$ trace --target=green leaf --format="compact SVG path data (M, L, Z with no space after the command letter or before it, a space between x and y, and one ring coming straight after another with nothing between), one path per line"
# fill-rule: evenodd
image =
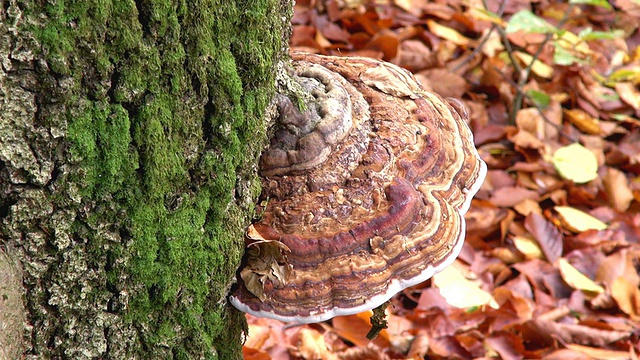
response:
M528 10L522 10L513 15L509 21L506 28L506 33L511 33L519 31L524 31L530 33L556 33L558 29L546 21Z
M555 49L553 58L554 64L567 66L574 63L578 63L583 64L588 62L584 59L580 58L576 56L565 48L561 46L560 42L554 42L554 47Z
M583 4L597 6L610 10L612 8L608 1L606 0L570 0L569 3L572 4Z
M605 32L601 31L594 31L590 26L580 32L578 35L580 38L586 41L592 40L605 39L609 40L622 37L624 34L624 30L614 30Z
M545 109L549 106L550 102L550 97L546 93L539 91L531 89L530 89L526 91L527 96L541 109Z

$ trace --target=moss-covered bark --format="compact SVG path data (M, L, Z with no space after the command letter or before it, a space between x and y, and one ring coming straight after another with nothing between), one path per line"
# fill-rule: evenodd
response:
M28 358L117 359L147 359L240 358L242 315L228 307L225 297L242 253L242 231L253 212L253 199L259 190L255 175L256 159L266 140L264 112L274 92L275 64L284 56L291 8L290 0L183 1L67 0L0 0L0 241L23 265L24 300L27 308L24 351Z

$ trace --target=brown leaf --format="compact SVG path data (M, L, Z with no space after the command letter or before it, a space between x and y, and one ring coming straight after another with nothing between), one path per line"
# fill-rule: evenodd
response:
M501 359L508 360L519 360L524 358L523 353L525 349L521 338L520 338L514 334L506 332L500 332L499 334L495 334L484 340L487 344L500 355Z
M640 92L637 87L637 86L630 82L619 82L621 83L616 83L615 87L616 91L622 100L631 106L636 111L640 112Z
M569 349L577 351L590 357L594 359L611 360L624 360L630 358L630 353L627 351L621 351L602 349L591 347L573 344L566 344L565 346Z
M434 338L430 339L430 351L437 355L450 359L467 359L471 357L469 352L465 348L461 346L460 342L453 336L443 336L445 337Z
M620 212L625 212L629 207L634 198L633 194L629 186L629 183L627 178L623 172L617 169L611 167L607 167L606 172L602 179L605 190L609 198L609 202L614 209Z
M563 245L563 241L562 236L556 226L546 220L543 216L536 213L530 213L525 219L524 223L525 227L534 237L540 246L545 256L549 262L553 263L562 255Z
M401 42L399 48L397 56L393 61L396 64L414 72L436 65L437 62L430 49L422 41L414 40L406 40ZM427 83L423 83L423 85L430 85Z
M502 207L512 207L526 199L538 200L538 196L537 192L520 187L516 186L510 186L497 189L492 195L491 200L490 200L494 205Z
M560 321L570 314L568 308L559 308L534 318L530 323L537 327L539 332L558 339L565 343L578 343L583 345L604 346L624 338L630 335L630 333L620 331L608 330L604 330L586 326L564 322Z
M248 360L272 360L271 356L265 352L247 346L243 346L242 350L243 358L243 359Z
M297 346L297 353L306 360L324 359L329 360L336 360L339 358L329 350L326 345L322 334L316 330L304 327L300 329L298 334L299 338Z
M344 43L348 43L350 34L339 26L334 23L329 21L326 15L317 15L311 17L316 27L323 36L327 39Z
M359 314L347 316L340 316L336 317L332 320L333 330L342 338L358 346L363 347L372 342L382 348L386 348L390 346L388 331L386 329L382 330L378 336L372 341L366 338L366 335L371 328L370 317L372 313L370 310Z
M367 49L378 50L384 54L383 59L387 61L392 60L390 59L395 58L398 52L399 44L399 39L397 35L392 31L387 29L383 29L374 35L369 42L366 47Z

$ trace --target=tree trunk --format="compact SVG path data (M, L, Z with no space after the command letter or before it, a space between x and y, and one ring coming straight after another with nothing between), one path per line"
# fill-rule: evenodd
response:
M88 1L0 0L0 311L0 357L12 358L125 359L152 359L241 358L241 332L245 325L242 315L227 305L226 295L243 251L243 230L253 214L253 201L260 191L255 173L257 158L266 141L265 111L273 95L277 64L286 54L292 0L129 1L123 0Z

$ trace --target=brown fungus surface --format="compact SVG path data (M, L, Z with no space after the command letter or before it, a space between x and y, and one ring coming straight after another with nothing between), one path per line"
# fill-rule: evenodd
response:
M294 52L293 65L298 82L315 98L302 112L284 95L277 100L280 116L277 131L269 149L263 154L260 165L266 206L260 220L248 228L247 235L249 245L230 301L240 310L259 316L300 323L318 322L340 315L352 314L379 306L401 290L424 281L451 263L461 250L465 234L464 214L485 177L486 167L477 154L462 104L456 100L447 101L435 94L425 91L410 73L392 64L366 58L321 56Z

